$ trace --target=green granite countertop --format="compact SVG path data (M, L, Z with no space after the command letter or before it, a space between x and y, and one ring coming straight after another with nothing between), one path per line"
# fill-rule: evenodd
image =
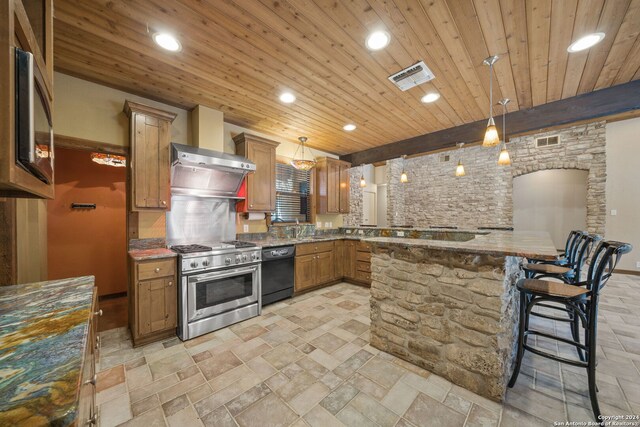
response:
M88 330L94 291L94 276L75 278L12 286L0 287L0 425L58 425L62 426L71 424L75 420L84 360L84 351L89 334Z

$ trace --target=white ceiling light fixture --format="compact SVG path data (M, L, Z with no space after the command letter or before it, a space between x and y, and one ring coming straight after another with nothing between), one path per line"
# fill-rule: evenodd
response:
M173 52L177 52L182 50L182 46L176 37L169 33L161 32L154 33L152 37L155 43L164 49Z
M601 32L597 32L584 36L572 43L566 50L571 53L577 52L588 49L592 47L601 41L605 38L605 33Z
M421 102L424 103L430 103L434 102L440 98L440 94L436 92L432 92L428 93L421 98Z
M374 31L367 37L366 42L366 47L370 50L375 51L380 50L384 48L389 45L390 39L390 35L385 31Z
M343 130L350 132L356 129L356 125L351 123L350 123L343 126Z
M290 92L283 92L279 97L280 101L287 104L291 104L291 103L295 102L296 98L294 94Z

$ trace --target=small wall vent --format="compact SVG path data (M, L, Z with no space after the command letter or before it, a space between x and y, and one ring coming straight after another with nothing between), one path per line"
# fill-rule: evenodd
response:
M440 156L440 161L443 162L448 162L450 159L450 155L446 154L444 154Z
M540 148L559 145L559 137L558 135L554 135L552 136L537 138L536 141L536 148Z
M404 91L429 81L435 77L431 70L426 65L423 61L420 61L415 64L396 73L388 77L388 79L403 91Z

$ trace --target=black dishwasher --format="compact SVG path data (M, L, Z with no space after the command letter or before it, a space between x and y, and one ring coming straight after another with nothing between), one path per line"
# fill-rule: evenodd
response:
M294 276L295 246L292 245L262 249L262 306L264 306L291 297L294 289Z

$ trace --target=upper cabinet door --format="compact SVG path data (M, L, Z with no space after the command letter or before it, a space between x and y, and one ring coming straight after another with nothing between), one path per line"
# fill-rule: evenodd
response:
M340 213L340 194L339 190L340 182L340 163L333 161L327 161L327 213Z
M128 101L125 101L124 112L130 117L131 135L131 158L129 164L131 175L131 211L170 210L170 124L175 118L175 114Z
M351 165L347 163L341 162L339 170L340 170L339 177L340 175L339 184L339 199L340 213L349 213L350 195L350 188L349 169Z
M247 175L246 182L246 200L238 205L238 211L249 212L273 212L276 207L276 149L279 143L255 136L249 134L243 133L233 138L236 144L236 154L247 158L256 165L256 171Z

